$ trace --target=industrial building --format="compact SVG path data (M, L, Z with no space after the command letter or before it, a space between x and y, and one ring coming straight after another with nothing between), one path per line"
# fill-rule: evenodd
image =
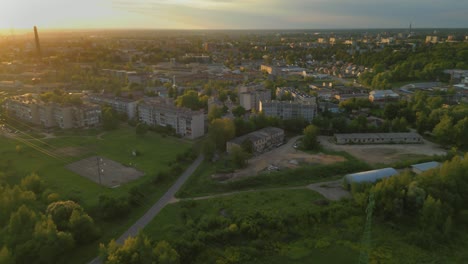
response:
M350 188L352 183L373 183L381 179L388 178L392 176L398 175L398 171L392 168L382 168L384 169L380 169L374 170L361 172L350 174L345 175L344 178L344 182L345 186L349 189Z
M261 129L231 140L226 143L226 147L228 154L234 146L242 147L240 146L247 140L251 142L253 147L253 151L256 153L261 153L267 150L275 147L282 144L284 141L284 130L279 128L271 127L268 127Z
M335 134L334 136L337 144L416 144L423 143L423 138L419 134L411 132L406 133L359 133L339 134Z
M420 174L426 171L437 168L441 165L440 163L435 161L430 161L432 162L428 162L417 164L411 165L412 171L417 174Z

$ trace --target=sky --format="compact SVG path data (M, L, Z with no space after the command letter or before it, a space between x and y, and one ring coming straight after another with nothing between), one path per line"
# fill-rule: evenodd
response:
M316 29L359 28L407 28L410 22L417 28L468 28L468 0L301 0L0 0L0 28L9 29L32 28L35 24L40 28L127 28L162 29Z

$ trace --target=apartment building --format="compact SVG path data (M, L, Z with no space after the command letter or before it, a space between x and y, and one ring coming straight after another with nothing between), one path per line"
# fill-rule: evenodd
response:
M264 101L271 100L271 91L267 89L262 85L252 85L248 86L243 86L239 87L239 101L240 105L246 109L248 111L254 109L255 111L259 111L260 101Z
M176 107L171 99L163 98L153 98L145 100L138 105L138 117L140 121L151 126L162 126L166 127L169 126L175 129L177 134L187 138L194 139L203 136L205 132L204 125L204 113L201 111L195 111L185 108Z
M37 94L26 94L19 96L14 96L6 99L4 105L7 113L23 121L46 128L60 127L62 129L77 128L96 126L100 124L101 108L97 105L90 104L74 105L62 105L54 103L48 103L41 101Z
M303 118L309 122L311 122L317 113L317 106L315 102L287 101L278 101L275 100L271 101L260 101L260 110L265 116L276 117L280 118L284 120L293 119Z
M108 105L117 112L120 113L126 114L129 119L137 118L137 108L138 100L132 99L107 95L94 94L89 96L90 102L102 105Z

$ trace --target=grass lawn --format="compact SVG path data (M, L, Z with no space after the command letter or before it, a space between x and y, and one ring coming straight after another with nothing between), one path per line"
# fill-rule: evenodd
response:
M134 222L160 197L166 192L179 175L173 175L167 180L157 185L151 183L152 178L160 171L169 171L169 163L174 162L177 155L183 153L192 147L192 142L172 137L163 137L154 133L148 133L143 136L137 136L133 128L126 127L113 131L104 132L98 139L97 135L102 133L97 131L86 133L82 135L78 132L74 133L68 132L60 136L34 143L48 150L56 152L62 149L79 149L78 156L60 156L67 161L56 159L46 155L16 140L0 137L0 167L7 167L14 172L14 177L9 178L10 183L18 183L23 177L35 172L46 182L47 187L60 195L61 199L76 199L92 216L98 201L98 197L103 194L115 197L126 196L132 187L143 186L145 198L142 205L131 211L128 216L119 219L113 222L103 222L99 219L95 219L103 234L99 241L77 249L73 258L73 263L84 263L97 254L99 242L106 242L119 236ZM144 176L134 181L113 189L101 186L86 178L76 174L66 169L65 165L71 162L95 155L100 155L124 164L132 163L138 169L145 172ZM141 154L135 157L131 155L132 150L136 150ZM15 150L17 145L21 146L20 153ZM179 164L184 167L189 164Z

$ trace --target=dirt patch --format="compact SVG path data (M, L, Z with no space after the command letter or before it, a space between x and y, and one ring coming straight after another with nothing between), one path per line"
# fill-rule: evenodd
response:
M213 178L220 180L226 180L249 176L254 176L261 172L269 169L272 170L278 170L290 168L296 168L305 164L330 164L347 160L341 156L329 155L321 153L315 154L311 154L295 149L293 146L299 137L295 137L286 144L270 151L259 155L252 158L248 161L248 165L246 169L235 171L237 172L226 174L219 174L213 175Z
M338 181L324 182L307 185L309 186L306 187L317 192L321 194L326 198L330 200L339 200L345 198L350 198L351 196L350 192L346 190L342 187L342 180L336 180Z
M367 162L370 164L379 164L377 163L389 164L408 159L415 159L435 155L445 155L447 152L435 144L424 140L424 144L396 144L362 145L337 145L332 142L332 137L327 137L321 136L319 138L321 145L328 149L339 151L346 151L357 158Z
M121 184L137 179L145 174L143 172L139 171L132 167L128 167L109 159L103 157L93 156L70 164L65 167L74 172L95 182L108 187L117 187Z
M66 156L73 157L80 156L86 154L88 150L86 148L80 147L63 147L65 148L60 148L55 150L54 153L58 155L59 156Z

